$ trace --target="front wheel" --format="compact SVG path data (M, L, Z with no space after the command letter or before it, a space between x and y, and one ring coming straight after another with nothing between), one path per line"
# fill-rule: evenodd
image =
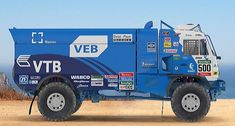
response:
M53 82L43 87L38 96L38 108L40 112L43 116L45 118L48 120L53 121L62 121L68 119L75 110L76 102L76 97L72 89L67 85L63 83L57 82Z
M176 116L181 119L188 121L196 121L200 120L204 118L208 112L210 107L210 98L208 93L205 88L200 85L196 83L186 83L177 87L174 92L171 99L171 103L172 109Z

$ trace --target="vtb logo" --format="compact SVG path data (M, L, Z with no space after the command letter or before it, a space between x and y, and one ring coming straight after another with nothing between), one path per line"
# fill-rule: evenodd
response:
M32 32L32 44L36 44L37 43L42 44L43 42L43 32Z
M101 53L105 51L105 50L108 46L108 39L107 35L98 35L94 36L90 35L81 35L83 36L79 36L71 45L70 43L70 57L98 57Z

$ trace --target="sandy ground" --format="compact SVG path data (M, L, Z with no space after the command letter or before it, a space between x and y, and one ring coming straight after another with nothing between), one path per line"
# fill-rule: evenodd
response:
M164 102L164 113L161 117L161 101L155 101L141 100L139 101L103 101L99 103L94 104L89 101L85 101L79 111L74 114L69 120L62 122L49 122L43 119L38 110L35 103L33 109L31 117L28 114L28 108L31 101L0 101L0 126L9 126L13 125L22 126L45 126L49 125L58 126L74 126L72 125L81 126L86 125L93 126L91 125L102 126L110 125L117 126L115 125L125 126L123 125L136 126L150 125L161 126L189 126L193 125L198 126L235 126L235 100L220 100L212 103L211 108L206 118L199 122L193 123L185 122L177 119L171 109L170 102Z

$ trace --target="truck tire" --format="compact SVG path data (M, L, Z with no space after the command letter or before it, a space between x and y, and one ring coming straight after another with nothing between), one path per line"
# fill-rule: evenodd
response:
M83 103L79 100L77 100L75 108L73 114L78 111L82 104Z
M46 119L50 121L62 121L68 119L74 111L75 110L76 102L76 97L72 89L67 85L63 83L59 82L53 82L43 87L38 96L38 108L40 112L43 116Z
M196 83L186 83L177 87L173 93L173 95L171 99L171 103L172 109L176 116L180 119L187 121L192 121L190 122L198 121L204 118L208 112L210 108L210 98L208 93L204 87Z

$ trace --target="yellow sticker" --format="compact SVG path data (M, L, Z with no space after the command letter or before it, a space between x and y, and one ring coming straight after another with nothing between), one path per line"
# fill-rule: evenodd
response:
M164 42L164 48L171 48L172 47L172 43L170 42Z

